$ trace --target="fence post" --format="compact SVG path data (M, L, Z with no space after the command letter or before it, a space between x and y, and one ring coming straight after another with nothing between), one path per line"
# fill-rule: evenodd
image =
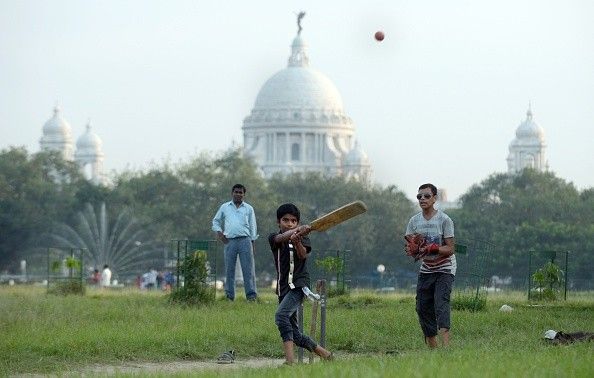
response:
M566 251L565 254L565 266L564 293L564 300L567 300L567 288L569 276L568 272L569 268L568 263L568 259L569 251Z
M303 325L304 311L304 306L302 301L298 308L298 315L297 313L298 321L298 326L302 333L304 333ZM304 353L302 347L298 347L298 362L301 363L303 362L303 357Z
M327 302L326 293L327 293L326 286L326 281L324 278L320 283L320 321L321 325L320 330L320 345L325 348L326 344L326 300Z

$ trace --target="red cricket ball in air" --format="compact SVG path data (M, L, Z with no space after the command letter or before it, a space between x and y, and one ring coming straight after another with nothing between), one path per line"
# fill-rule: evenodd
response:
M383 40L385 37L384 33L382 32L384 31L377 31L374 36L377 41L383 41Z

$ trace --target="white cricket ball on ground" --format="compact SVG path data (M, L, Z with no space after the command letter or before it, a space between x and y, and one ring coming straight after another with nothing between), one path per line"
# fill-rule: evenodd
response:
M510 306L506 304L505 304L501 306L499 310L501 312L512 312L513 310L514 309Z

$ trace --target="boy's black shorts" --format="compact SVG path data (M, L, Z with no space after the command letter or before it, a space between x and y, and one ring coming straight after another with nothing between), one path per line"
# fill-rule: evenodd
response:
M444 328L450 330L450 297L454 279L454 275L447 273L433 273L427 274L423 273L418 276L416 303L416 310L418 314L421 327L425 336L430 337L436 336L439 329Z

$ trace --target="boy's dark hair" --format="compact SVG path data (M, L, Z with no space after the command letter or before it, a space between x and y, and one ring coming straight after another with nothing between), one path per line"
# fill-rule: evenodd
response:
M435 196L438 194L437 189L437 187L430 183L428 183L421 185L418 189L418 190L427 189L425 188L430 188L433 195Z
M280 221L280 220L284 215L289 214L295 216L297 219L297 221L300 221L300 212L298 208L294 204L290 203L288 203L281 205L277 210L276 215L277 213L277 220Z
M232 192L236 189L242 189L244 194L245 192L246 194L247 190L246 187L244 185L240 184L235 184L232 188Z

